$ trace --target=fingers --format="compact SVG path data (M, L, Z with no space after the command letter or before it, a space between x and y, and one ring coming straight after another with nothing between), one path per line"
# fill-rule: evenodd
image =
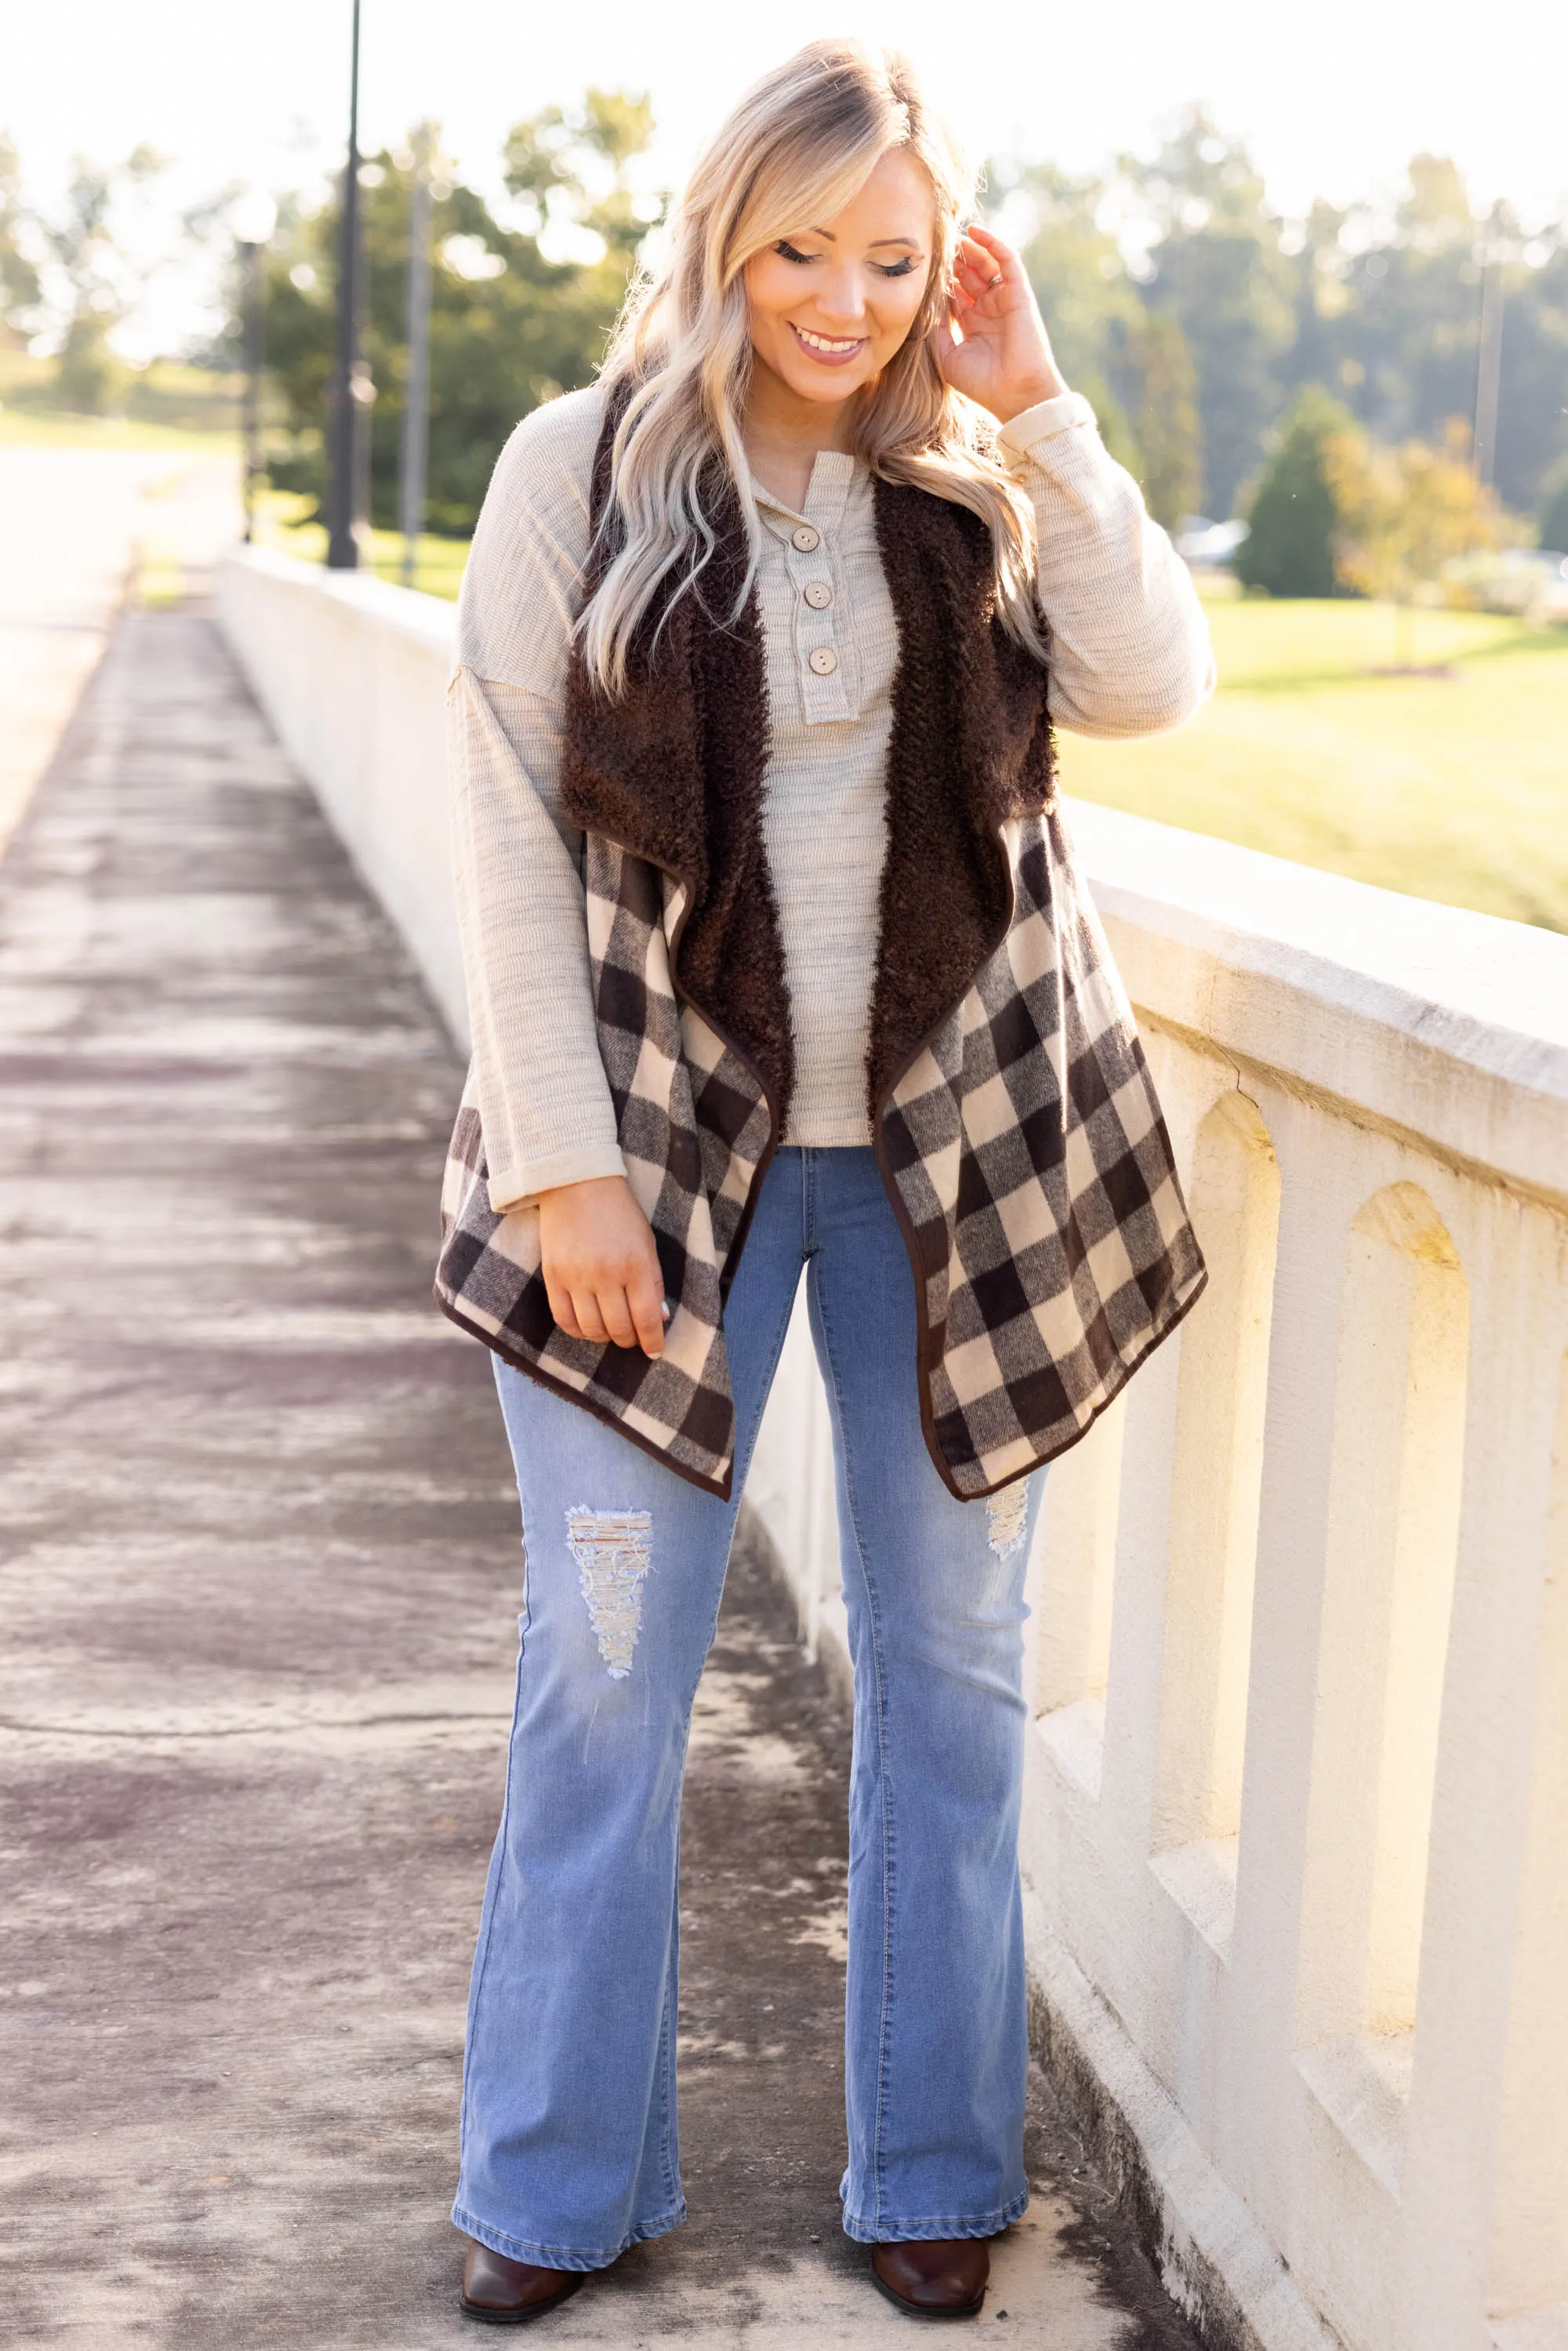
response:
M580 1335L590 1342L600 1344L608 1343L610 1335L601 1304L608 1292L608 1287L590 1287L580 1282L571 1291L571 1303Z
M644 1266L628 1285L624 1294L633 1332L633 1340L651 1359L663 1354L664 1343L663 1282L655 1256L652 1266Z
M978 224L971 224L966 230L962 244L979 247L981 255L989 258L991 276L999 268L1006 276L1022 275L1021 260L1014 249L992 231Z
M547 1277L546 1287L553 1319L565 1334L593 1343L641 1348L651 1359L664 1353L665 1327L662 1277L656 1258L650 1263L629 1270L626 1280L618 1282L601 1271L589 1280L579 1277L571 1288Z
M610 1343L623 1347L636 1345L637 1334L624 1286L607 1286L600 1289L597 1294L597 1305L603 1333Z
M955 257L954 282L973 300L979 300L988 294L998 298L1015 295L1028 284L1020 258L1000 240L992 237L988 232L972 228L961 238Z
M958 248L948 289L950 310L966 324L974 313L976 326L998 323L1016 311L1021 299L1028 299L1027 280L1019 264L1009 275L998 258L971 237L965 237Z
M591 1344L642 1348L651 1358L662 1354L664 1347L664 1281L652 1230L623 1176L582 1181L545 1192L538 1202L541 1267L552 1317L561 1332Z
M579 1322L570 1290L550 1277L547 1271L546 1276L547 1295L552 1318L559 1328L568 1336L580 1339L585 1335Z
M632 1345L637 1343L637 1333L628 1304L625 1288L600 1275L591 1287L580 1283L570 1292L570 1307L576 1328L572 1334L597 1344Z

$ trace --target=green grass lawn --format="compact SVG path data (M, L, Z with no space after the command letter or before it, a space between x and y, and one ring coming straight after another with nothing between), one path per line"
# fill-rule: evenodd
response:
M298 518L313 503L307 497L272 491L264 498L257 524L257 541L308 561L324 560L328 536L323 525ZM471 542L426 533L419 540L413 585L418 590L451 601L456 599ZM402 538L400 532L380 529L370 532L371 565L378 576L402 585Z
M179 453L228 451L238 465L241 441L236 431L199 428L129 416L98 417L5 405L0 408L0 446L23 446L164 451Z
M1519 621L1484 614L1422 611L1415 619L1413 661L1448 666L1448 676L1379 676L1396 658L1396 620L1391 608L1366 603L1225 600L1208 604L1220 683L1213 701L1179 734L1138 743L1100 743L1063 734L1061 747L1064 789L1083 798L1404 892L1568 932L1568 629L1533 631Z

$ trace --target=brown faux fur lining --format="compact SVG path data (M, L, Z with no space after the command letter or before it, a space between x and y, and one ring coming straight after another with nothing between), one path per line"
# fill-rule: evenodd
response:
M569 666L560 792L562 809L573 822L664 870L686 884L691 899L674 945L672 975L681 997L753 1065L769 1102L775 1138L784 1132L794 1079L794 1051L781 934L766 852L762 819L768 737L766 657L755 591L732 625L712 617L732 611L746 563L746 536L732 486L719 492L720 542L702 577L702 595L658 596L637 633L625 695L612 701L589 679L580 643L574 642ZM591 514L595 536L583 601L591 597L613 550L599 528L607 499L617 409L607 413L595 456Z
M883 871L867 1074L872 1125L922 1044L966 994L980 968L1006 935L1012 912L1011 883L999 830L1009 818L1046 810L1054 788L1054 758L1043 671L996 621L993 559L988 531L977 516L916 488L878 480L873 490L878 541L900 634L888 765L888 849Z
M1012 886L998 829L1009 818L1045 810L1053 795L1054 760L1043 670L998 623L990 535L977 516L922 490L878 480L874 486L875 528L900 634L887 776L889 825L866 1068L872 1126L923 1042L961 999L1009 927ZM569 668L560 802L571 820L680 878L692 900L675 944L674 978L684 998L754 1065L769 1102L775 1140L786 1125L795 1065L784 953L762 830L768 728L765 647L755 590L733 625L714 616L730 611L746 561L746 536L732 485L719 490L720 541L697 594L656 598L634 644L626 694L612 702L590 683L578 644ZM596 536L584 595L591 598L610 555L599 525L606 507L616 410L607 413L595 456L591 513Z

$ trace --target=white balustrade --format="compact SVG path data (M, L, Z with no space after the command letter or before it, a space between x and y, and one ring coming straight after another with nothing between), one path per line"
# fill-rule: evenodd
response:
M267 549L234 549L218 569L217 607L220 625L279 738L311 783L351 858L400 930L454 1034L465 1042L468 1034L463 963L452 900L444 778L444 693L455 653L455 610L450 604L361 572L331 572Z
M1568 940L1384 893L1134 819L1075 808L1082 860L1138 1016L1212 1275L1205 1300L1083 1440L1051 1469L1030 1573L1030 1740L1023 1844L1032 1982L1043 2046L1156 2233L1167 2283L1217 2343L1275 2351L1568 2351ZM265 704L458 1024L460 978L440 835L439 680L452 626L423 600L248 555L225 569L224 622ZM796 1316L747 1487L817 1650L844 1671L828 1421L802 1314Z

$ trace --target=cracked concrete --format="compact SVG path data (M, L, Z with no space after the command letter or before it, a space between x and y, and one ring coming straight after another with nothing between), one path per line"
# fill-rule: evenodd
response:
M516 1501L486 1360L427 1304L439 1165L460 1071L409 965L243 693L199 611L130 616L0 870L0 1590L5 2107L0 2122L6 2343L184 2351L421 2351L475 2339L453 2306L457 2242L448 2224L465 1973L500 1796L520 1572ZM685 1823L683 2134L692 2220L671 2239L635 2251L548 2323L562 2345L844 2346L907 2338L838 2230L845 1728L837 1702L803 1661L781 1593L752 1541L743 1541L698 1712ZM985 2332L1072 2351L1188 2343L1038 2083L1030 2140L1037 2202L999 2247Z

